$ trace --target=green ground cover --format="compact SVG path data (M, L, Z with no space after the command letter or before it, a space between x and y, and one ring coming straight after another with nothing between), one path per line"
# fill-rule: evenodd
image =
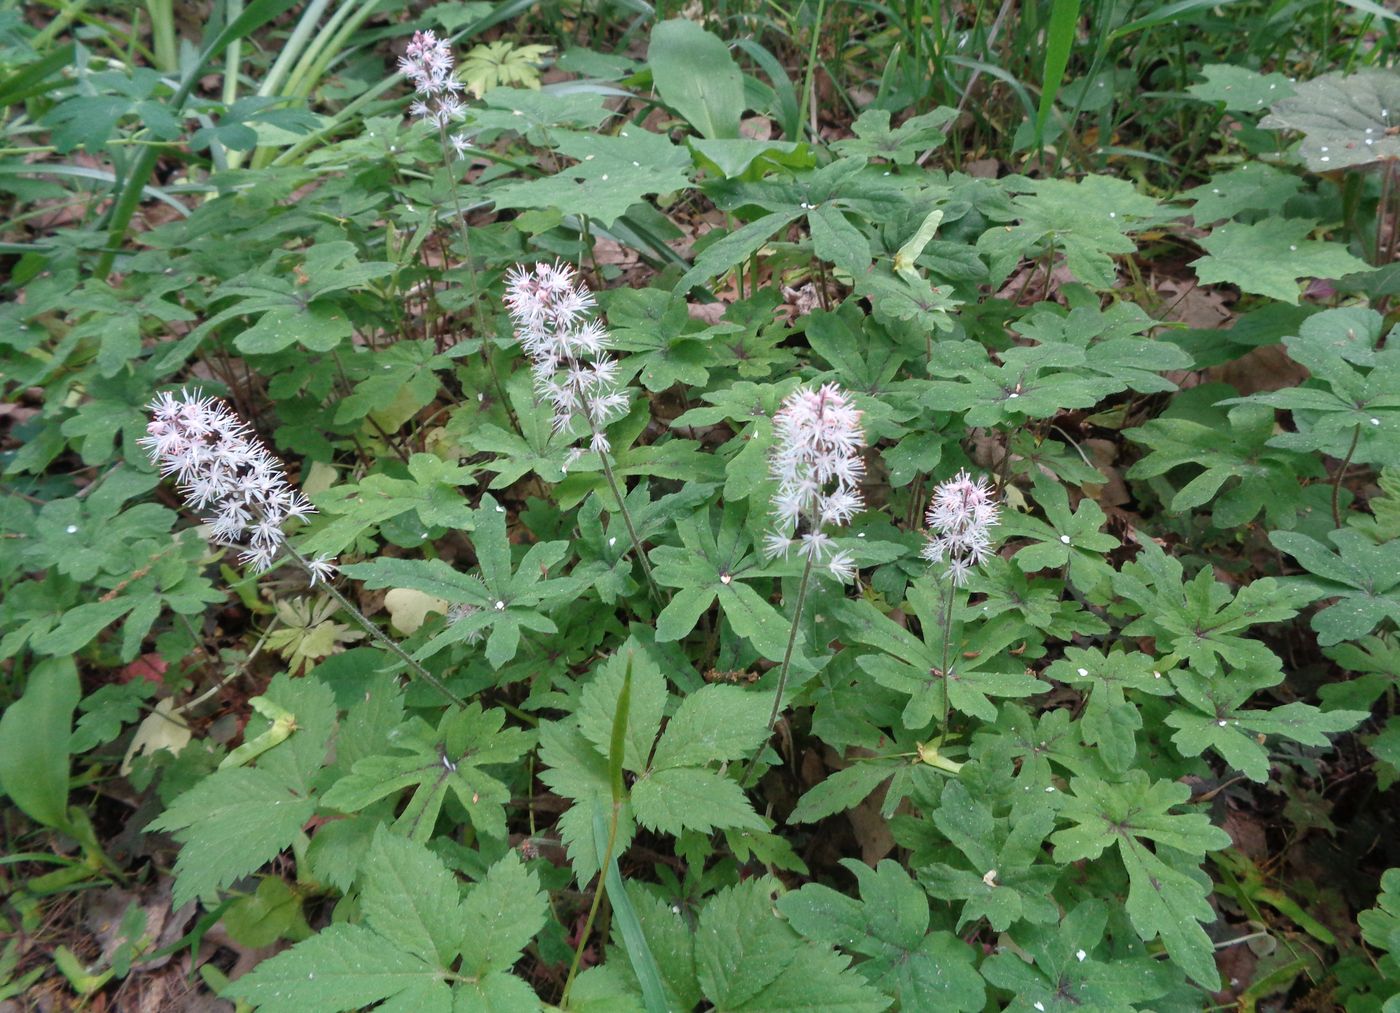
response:
M0 702L0 999L37 1009L494 1010L1400 1010L1400 717L1400 349L1393 345L1400 237L1400 15L1371 0L688 3L217 0L0 4Z

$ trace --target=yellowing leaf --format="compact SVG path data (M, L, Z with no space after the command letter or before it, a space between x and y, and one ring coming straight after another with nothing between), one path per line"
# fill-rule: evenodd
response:
M121 764L120 772L124 777L131 772L133 760L139 755L150 755L161 749L168 749L172 755L177 755L191 741L192 733L182 718L174 713L174 698L167 698L158 702L153 710L139 725Z
M412 635L423 625L429 612L435 612L446 615L449 603L443 599L410 588L393 588L386 593L384 603L390 617L390 621L394 628L405 636Z
M516 46L505 39L476 46L467 53L462 62L460 75L470 93L479 98L492 88L517 85L538 90L540 83L538 63L552 51L551 47L540 45Z

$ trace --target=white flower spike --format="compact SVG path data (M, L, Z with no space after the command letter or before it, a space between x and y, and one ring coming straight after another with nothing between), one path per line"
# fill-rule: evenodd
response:
M604 428L626 411L630 399L626 390L619 387L618 363L607 352L609 340L605 325L591 314L597 301L569 264L539 262L533 265L518 265L508 273L505 303L514 323L516 339L531 362L536 391L554 407L554 430L562 433L571 430L577 422L585 422L591 435L589 449L600 454L611 450Z
M398 64L399 69L414 86L417 97L409 109L413 115L444 129L453 122L464 118L465 111L459 95L464 86L453 76L454 61L450 46L445 39L439 39L433 31L419 31L414 34Z
M843 526L865 507L859 483L864 475L864 462L859 452L866 444L860 414L849 394L833 383L814 389L800 388L787 397L773 419L774 441L769 464L770 476L779 483L773 501L776 529L765 538L764 549L769 557L784 555L794 547L814 563L825 562L830 573L844 582L855 578L855 562L848 552L834 550L825 526ZM800 534L800 541L795 547L792 539Z
M991 552L990 529L999 523L999 508L986 477L974 478L965 470L960 470L954 477L936 486L926 517L931 533L922 554L929 563L945 563L954 586L961 586L972 569L984 562Z
M283 468L251 430L222 400L202 396L200 390L161 393L148 407L151 414L146 436L138 441L165 476L172 476L188 505L203 516L217 543L240 549L240 560L260 573L272 566L285 539L283 525L288 518L306 519L315 510L303 495L289 485ZM321 555L307 564L313 583L329 580L336 568L329 558Z

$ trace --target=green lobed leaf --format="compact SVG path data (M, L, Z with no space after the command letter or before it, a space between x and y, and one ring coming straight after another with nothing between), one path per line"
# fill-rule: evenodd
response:
M223 990L224 996L246 1000L265 1013L302 1013L309 1009L332 1011L353 1010L410 992L416 1008L448 1008L447 988L442 970L398 948L364 926L341 923L332 925L281 954L259 963L252 971Z
M625 728L623 764L627 770L637 774L644 770L658 734L668 697L665 680L650 651L636 641L629 641L597 668L594 678L582 690L575 713L579 730L601 755L607 756L610 749L615 715L629 664L632 669L627 720Z
M689 767L675 767L654 771L637 780L631 790L631 803L638 822L652 830L677 835L687 828L707 834L716 828L745 828L764 830L766 826L754 811L737 782L708 769Z
M1243 67L1226 64L1208 64L1200 68L1205 81L1187 86L1187 92L1204 101L1220 103L1226 110L1241 112L1260 112L1274 104L1293 96L1296 88L1285 75L1277 72L1265 74Z
M462 968L477 976L493 971L507 970L516 963L525 947L544 926L548 915L548 903L535 873L526 868L514 851L508 852L488 870L484 879L470 890L461 906L461 916L457 925L447 930L447 938L455 940L460 932L460 942L455 944L463 955Z
M630 126L615 136L561 132L556 143L560 153L577 161L552 176L511 182L490 191L498 208L553 209L566 214L586 215L609 229L634 205L646 196L686 189L691 183L685 171L691 163L686 149L636 126Z
M444 968L449 967L459 952L459 938L463 915L457 882L439 858L422 845L391 832L381 824L375 833L360 869L361 886L360 899L364 918L387 940L407 952Z
M1302 132L1298 152L1310 172L1322 172L1355 167L1400 158L1400 140L1393 130L1400 113L1391 114L1390 109L1400 109L1400 78L1391 70L1367 70L1354 74L1329 73L1294 86L1293 94L1275 96L1270 115L1260 121L1260 126Z
M794 928L805 936L865 955L868 959L857 964L855 969L906 1009L933 1003L941 1010L982 1010L985 1000L983 981L973 966L973 953L970 947L949 932L929 932L929 904L927 895L896 862L883 859L875 869L850 859L841 861L859 880L860 901L816 883L779 898L778 908Z
M1225 283L1237 285L1244 291L1267 296L1295 306L1299 300L1298 278L1338 278L1344 275L1369 270L1369 265L1352 255L1342 245L1307 238L1318 224L1313 220L1270 217L1253 224L1231 223L1220 227L1198 241L1207 254L1190 263L1202 284Z
M294 794L284 779L259 768L235 767L216 771L176 798L163 814L149 824L149 828L173 832L182 845L175 867L174 902L178 907L193 899L208 897L270 861L293 842L315 810L315 799Z
M768 736L766 694L761 695L735 686L708 685L689 695L681 702L657 744L651 766L655 771L671 767L697 766L717 761L741 759L753 753Z
M1126 909L1136 931L1146 942L1159 936L1174 961L1196 981L1209 988L1219 987L1213 946L1198 922L1215 920L1215 912L1206 899L1210 886L1202 873L1190 874L1163 860L1161 854L1177 854L1198 861L1206 852L1230 846L1229 834L1211 825L1206 815L1173 813L1173 808L1189 800L1190 788L1176 781L1152 781L1146 771L1134 769L1117 784L1080 776L1071 781L1073 793L1061 799L1059 817L1075 824L1051 835L1057 861L1066 862L1097 858L1108 847L1116 846L1130 879ZM1157 855L1147 849L1143 841L1151 840L1159 847Z
M838 1013L870 1013L888 1008L889 1001L847 966L848 961L823 945L803 941L780 917L773 903L781 889L776 880L765 876L722 890L712 897L701 913L696 939L696 960L699 980L705 996L718 1009L739 1011L822 1010Z
M864 800L882 783L892 777L893 771L889 765L861 760L833 773L805 793L788 817L788 823L814 822L854 807Z
M1214 222L1235 217L1242 211L1280 209L1301 190L1302 180L1265 162L1249 162L1227 172L1215 174L1207 183L1182 192L1181 197L1195 202L1191 213L1197 225L1204 226Z

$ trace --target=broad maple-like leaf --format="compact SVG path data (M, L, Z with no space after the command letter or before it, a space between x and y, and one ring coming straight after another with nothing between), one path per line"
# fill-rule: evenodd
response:
M1307 238L1317 225L1316 220L1270 217L1253 224L1229 223L1198 240L1206 255L1190 263L1202 283L1232 283L1247 292L1268 296L1293 305L1299 303L1299 278L1336 278L1353 273L1370 271L1370 266L1350 253L1341 245Z
M1196 869L1176 864L1189 855L1197 862L1208 852L1230 846L1230 835L1211 825L1205 815L1172 811L1190 799L1190 787L1174 781L1152 781L1144 770L1131 770L1120 783L1080 777L1072 780L1072 793L1062 800L1058 816L1074 824L1051 835L1057 861L1068 862L1098 858L1108 847L1116 847L1131 880L1125 909L1134 928L1145 942L1159 936L1174 961L1196 981L1213 990L1219 983L1212 942L1197 922L1215 921L1216 914L1208 902L1209 881ZM1145 845L1149 841L1156 845L1155 853Z
M1400 127L1400 77L1390 70L1368 70L1350 75L1331 73L1297 85L1295 94L1273 102L1271 114L1259 122L1262 127L1292 130L1303 133L1297 152L1313 173L1362 166L1400 158L1400 138L1395 127Z

